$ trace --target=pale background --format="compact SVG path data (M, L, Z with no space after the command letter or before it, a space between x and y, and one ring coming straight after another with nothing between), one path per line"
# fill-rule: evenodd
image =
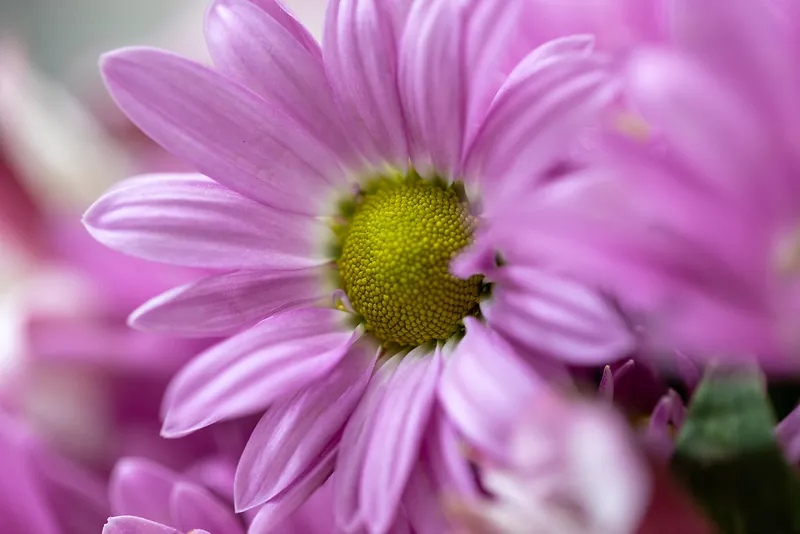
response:
M0 0L0 37L25 40L31 60L45 73L76 90L97 81L96 58L104 51L127 45L153 44L193 55L203 55L202 26L203 14L211 0ZM284 4L294 11L310 28L316 36L320 37L325 0L284 0Z

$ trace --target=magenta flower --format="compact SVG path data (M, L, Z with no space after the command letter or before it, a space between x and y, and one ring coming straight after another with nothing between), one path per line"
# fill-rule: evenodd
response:
M650 502L651 483L646 463L621 416L601 403L569 402L546 393L547 398L535 398L539 406L521 419L509 444L511 463L506 466L495 466L486 461L481 470L482 483L496 498L469 502L452 502L452 511L468 532L477 534L492 533L624 534L637 532Z
M119 516L133 516L176 528L182 532L188 532L201 528L215 534L243 534L245 530L243 520L235 515L232 508L233 464L227 471L223 470L221 480L216 489L221 495L190 477L179 474L148 460L135 458L126 458L119 461L112 475L109 489L112 514Z
M47 448L22 422L0 412L0 467L4 473L0 480L0 514L3 532L14 533L34 532L44 534L78 534L98 530L109 513L105 485L101 479Z
M116 516L109 518L101 533L104 534L215 534L201 529L194 529L187 533L166 525L135 516Z
M592 54L588 36L565 38L534 48L521 31L520 2L446 0L386 3L375 0L336 0L329 3L323 48L273 0L216 0L209 13L205 31L216 71L152 48L123 50L104 57L103 72L113 97L127 115L153 139L206 175L148 175L128 180L102 197L84 216L91 234L108 246L146 259L226 271L164 294L139 309L130 320L135 327L193 335L241 333L195 358L173 381L165 399L164 437L180 437L219 421L266 410L241 459L236 479L236 504L239 511L263 504L260 517L286 517L335 470L336 518L341 528L385 532L397 521L401 503L411 521L435 521L435 497L420 498L420 490L474 492L474 484L456 443L463 437L487 455L502 456L519 400L540 386L534 370L561 380L565 373L558 360L588 364L617 359L631 348L631 336L602 298L585 287L535 266L491 261L459 278L450 273L450 260L471 242L474 227L490 227L502 202L532 188L569 154L577 135L614 94L605 59ZM536 357L522 360L519 349Z
M640 50L628 65L626 90L638 118L623 125L627 135L611 138L608 161L581 176L554 185L550 192L531 199L525 213L510 206L506 224L495 224L496 234L487 238L486 248L495 248L503 232L524 223L534 230L522 256L547 259L582 279L611 290L660 349L678 347L702 357L738 358L758 354L764 367L773 371L797 368L797 360L790 357L800 346L796 325L798 296L798 223L800 219L797 130L800 114L796 96L800 81L796 67L798 60L799 18L762 0L724 1L713 0L700 2L674 1L671 31L676 50Z

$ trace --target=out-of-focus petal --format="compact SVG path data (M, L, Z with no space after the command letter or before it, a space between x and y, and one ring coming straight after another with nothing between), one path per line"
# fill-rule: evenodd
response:
M621 317L600 294L579 282L538 269L508 266L497 270L491 277L494 283L493 302L487 309L487 319L492 328L530 349L566 362L582 365L602 365L615 361L634 349L634 339Z
M469 151L465 172L467 180L478 185L487 215L503 207L499 203L502 198L513 198L536 182L539 177L559 160L567 156L581 129L589 125L614 95L614 86L609 75L607 59L579 50L576 54L551 56L535 49L513 70L499 91L477 136Z
M138 517L128 516L119 516L109 518L107 523L103 529L102 534L181 534L177 529ZM201 530L195 530L192 534L208 534Z
M468 333L456 348L445 369L439 389L439 398L449 417L466 438L483 452L500 459L507 456L509 439L519 411L520 402L531 397L540 388L545 387L541 380L520 359L506 341L473 318L467 317L464 322Z
M112 513L116 515L130 515L142 517L154 521L166 524L170 524L172 518L169 504L170 496L173 486L181 481L181 476L158 464L142 458L125 458L118 462L112 474L109 491Z
M191 532L199 526L215 534L242 534L243 530L240 522L230 509L201 487L190 483L180 482L173 487L170 496L169 504L173 524L182 531Z

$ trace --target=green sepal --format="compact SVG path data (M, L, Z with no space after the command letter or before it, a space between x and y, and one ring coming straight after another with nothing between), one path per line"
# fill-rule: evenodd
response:
M724 534L800 534L800 482L793 467L787 463L774 437L775 417L764 390L763 379L757 371L745 369L710 369L695 393L677 439L671 469L692 496Z

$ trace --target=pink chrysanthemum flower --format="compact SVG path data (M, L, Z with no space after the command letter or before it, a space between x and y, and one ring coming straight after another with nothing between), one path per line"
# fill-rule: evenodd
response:
M798 134L800 74L797 69L800 25L796 4L748 0L685 1L673 1L671 23L672 50L648 49L635 54L628 65L626 90L634 112L619 123L625 134L609 140L610 160L581 176L556 184L548 194L539 194L523 211L518 210L487 239L486 248L494 248L503 231L526 223L536 235L526 242L528 258L545 257L580 277L616 293L660 348L682 348L695 355L731 358L758 355L763 366L772 371L797 370L799 360L791 357L800 346L797 326L800 235Z
M481 470L482 482L495 498L471 502L454 502L451 509L467 532L475 534L505 533L510 534L632 534L637 531L648 507L651 488L645 460L623 418L603 403L569 402L546 393L535 401L547 409L536 409L521 419L509 443L511 463L504 466L492 466L490 461Z
M131 179L107 193L86 213L85 223L96 238L111 247L148 259L227 271L167 293L142 307L131 319L135 327L194 335L241 333L194 359L174 380L166 396L163 435L177 438L224 419L269 409L252 436L240 463L236 484L237 508L248 509L267 502L261 513L284 518L335 470L336 516L342 528L386 532L402 504L411 520L430 521L431 498L419 499L421 488L474 492L474 485L457 445L460 434L487 455L502 455L517 400L538 386L533 370L518 354L522 347L540 372L562 373L555 358L580 363L606 363L630 350L631 338L602 298L585 287L536 267L491 261L485 269L452 276L449 262L470 243L475 226L490 226L501 202L531 188L566 156L578 133L614 94L605 59L591 54L591 38L571 36L533 49L521 31L520 2L481 0L400 1L334 0L329 4L323 49L275 0L217 0L210 9L205 30L216 71L153 48L123 50L104 57L103 72L113 97L128 116L152 138L206 175L150 175Z

